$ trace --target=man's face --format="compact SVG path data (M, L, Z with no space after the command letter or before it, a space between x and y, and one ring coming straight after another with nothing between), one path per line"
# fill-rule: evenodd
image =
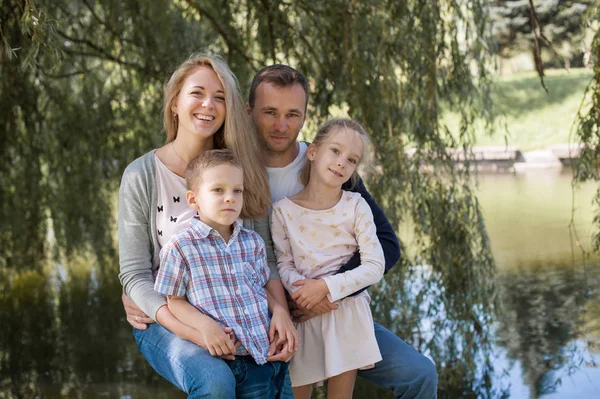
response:
M278 87L264 81L256 88L254 109L249 110L255 128L264 148L273 153L284 153L288 151L293 151L296 140L305 120L306 93L301 85L297 84L287 87Z

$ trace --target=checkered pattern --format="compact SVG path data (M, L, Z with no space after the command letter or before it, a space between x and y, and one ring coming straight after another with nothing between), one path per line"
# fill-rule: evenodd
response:
M160 266L155 283L155 290L166 295L187 296L188 301L203 313L211 317L220 324L231 327L242 344L236 354L241 355L250 354L258 364L266 364L266 355L269 343L268 332L270 322L266 294L263 288L269 277L269 269L267 264L264 242L258 234L242 227L241 223L235 222L234 231L227 244L217 231L202 222L197 218L193 218L190 226L172 237L170 241L162 249L160 255Z

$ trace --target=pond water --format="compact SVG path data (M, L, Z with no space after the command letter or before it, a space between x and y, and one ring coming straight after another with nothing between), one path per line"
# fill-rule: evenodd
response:
M471 377L457 381L439 394L440 398L478 397L467 385L488 384L487 394L479 397L544 398L600 398L600 354L596 345L600 340L600 302L596 291L600 277L600 262L594 257L583 257L579 246L588 249L593 215L591 200L596 187L592 184L581 187L573 200L569 174L543 172L523 175L480 175L479 198L483 208L494 255L498 266L497 279L501 309L490 329L493 339L486 348L473 353L472 369L458 373L467 364L444 364L445 373ZM183 394L156 376L138 353L124 318L119 296L120 288L113 265L87 266L86 260L80 260L81 267L71 267L71 273L49 271L50 279L35 273L24 274L17 279L2 279L0 290L0 398L186 398ZM428 348L426 327L418 337L407 332L389 316L400 312L400 307L374 306L374 316L428 355L434 357ZM355 398L390 398L390 394L359 381ZM481 370L486 357L494 369L488 376ZM434 314L419 322L422 326L439 321ZM419 273L428 273L425 267L414 275L413 288L418 286ZM395 281L393 276L385 279L391 284ZM572 220L575 234L568 228Z

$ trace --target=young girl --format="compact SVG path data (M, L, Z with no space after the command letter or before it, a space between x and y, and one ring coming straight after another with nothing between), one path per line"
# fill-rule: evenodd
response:
M289 366L295 398L310 398L312 384L328 379L328 398L351 398L357 370L371 367L382 358L374 335L373 322L369 306L370 298L366 291L354 296L349 295L381 280L384 270L384 255L377 237L370 208L360 194L342 190L342 185L349 179L357 180L356 170L368 144L368 138L362 126L353 120L335 119L323 124L307 151L308 164L300 176L305 188L294 196L281 199L273 205L272 232L281 280L295 302L304 308L311 309L325 298L337 303L337 309L296 325L302 344ZM343 274L333 274L359 249L361 257L361 266Z

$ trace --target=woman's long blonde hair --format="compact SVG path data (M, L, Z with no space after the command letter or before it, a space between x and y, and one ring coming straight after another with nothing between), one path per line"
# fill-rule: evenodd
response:
M167 135L166 142L171 142L177 137L178 119L171 111L186 78L196 71L200 67L209 67L215 72L224 88L225 95L226 113L224 123L214 135L214 149L228 148L243 165L244 177L244 204L240 217L245 218L252 218L266 215L267 209L270 204L270 192L266 170L261 160L261 150L258 140L251 127L240 92L239 85L236 77L222 58L216 55L194 54L174 71L169 80L164 86L164 96L163 107L164 129Z

